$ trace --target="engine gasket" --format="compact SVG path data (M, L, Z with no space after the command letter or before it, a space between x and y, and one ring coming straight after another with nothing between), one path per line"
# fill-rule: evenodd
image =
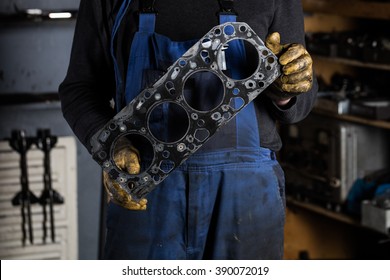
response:
M145 196L149 193L177 167L202 146L219 128L230 120L275 80L280 74L280 66L277 57L265 46L263 42L247 24L242 22L227 22L213 28L195 44L167 70L167 72L150 87L145 89L115 116L97 133L91 139L93 157L119 186L134 198L139 199ZM223 99L219 106L209 111L199 111L188 105L183 94L184 85L189 76L200 71L209 71L215 74L221 80L224 90ZM185 135L178 140L169 143L157 139L150 130L148 120L153 109L166 102L176 104L186 112L189 124ZM143 136L153 148L153 158L148 168L135 175L130 174L118 168L114 160L114 150L116 142L123 136L127 137L132 135ZM229 42L237 39L244 40L252 44L258 53L259 63L253 74L246 79L236 80L229 77L223 72L224 65L224 49ZM232 106L232 100L238 100L241 106Z

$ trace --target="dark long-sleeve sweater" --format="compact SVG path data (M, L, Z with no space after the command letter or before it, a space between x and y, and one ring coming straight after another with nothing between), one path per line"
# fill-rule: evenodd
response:
M110 104L115 95L115 80L114 71L110 54L110 45L111 29L117 12L122 2L121 0L81 0L74 38L70 62L67 74L59 88L59 92L64 116L76 135L89 151L91 147L89 143L91 136L106 124L115 114ZM303 14L300 0L236 0L235 9L238 15L237 21L247 22L263 41L268 34L276 31L280 33L282 43L304 43ZM169 0L156 0L155 7L158 12L156 24L156 32L167 36L176 41L182 41L192 39L199 39L213 27L219 23L216 15L219 10L218 0L187 0L183 1ZM275 125L276 121L287 123L297 122L305 118L310 111L316 98L317 85L315 80L312 89L308 92L293 98L286 107L282 109L275 105L264 93L255 99L260 129L261 146L276 151L281 148L281 141ZM132 39L137 29L138 19L138 0L133 0L118 33L115 50L121 72L124 75Z

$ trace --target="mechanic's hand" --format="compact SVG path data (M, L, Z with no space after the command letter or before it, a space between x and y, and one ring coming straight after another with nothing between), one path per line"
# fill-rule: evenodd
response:
M273 91L271 98L277 101L287 101L292 97L310 90L312 86L313 78L312 64L313 64L311 57L303 45L299 44L288 44L284 45L280 44L280 35L278 32L274 32L266 38L266 45L273 53L279 57L279 62L282 66L282 74L274 83L274 85L279 91Z
M121 138L117 143L114 154L114 160L117 166L121 169L131 174L138 174L140 171L140 163L139 154L138 150L131 145L131 142L124 138ZM138 201L133 200L131 196L126 191L121 188L117 182L112 180L108 174L105 170L103 173L103 179L104 185L108 195L109 200L131 210L145 210L147 205L147 201L144 197Z

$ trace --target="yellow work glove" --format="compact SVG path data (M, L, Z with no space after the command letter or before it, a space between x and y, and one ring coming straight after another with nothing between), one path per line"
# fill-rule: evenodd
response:
M281 101L281 102L290 100L292 97L310 90L313 82L312 58L311 57L303 45L299 44L288 44L282 45L280 42L280 35L278 32L274 32L266 38L266 47L270 49L279 59L279 62L281 66L282 74L273 84L277 90L271 90L269 96L275 101Z
M124 138L120 138L117 142L114 153L114 160L116 164L120 169L129 173L130 174L138 174L140 171L140 161L139 154L138 150L131 145L131 142ZM107 172L103 171L103 180L104 184L109 200L126 208L130 210L145 210L147 206L147 200L144 198L136 201L124 190L120 188L119 184L111 179Z

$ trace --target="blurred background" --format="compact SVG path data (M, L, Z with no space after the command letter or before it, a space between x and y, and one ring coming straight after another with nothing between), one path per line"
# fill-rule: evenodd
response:
M98 259L101 185L100 176L90 176L90 174L100 174L100 168L91 158L87 151L76 139L63 117L58 99L58 87L64 78L67 70L78 8L80 0L2 0L0 4L0 109L0 160L0 259L24 258L33 259L57 258L66 259ZM23 238L21 205L14 205L10 202L22 189L19 178L22 170L20 162L21 154L9 146L9 140L18 143L22 137L17 132L24 131L26 139L34 141L38 138L39 130L50 130L49 138L57 137L57 144L47 149L51 159L50 164L52 189L56 190L64 199L64 203L54 203L54 242L51 235L50 205L47 205L46 236L44 243L43 216L43 207L38 203L31 203L31 213L33 245L30 240L27 205L25 205L25 236ZM29 190L38 197L42 196L43 189L44 159L45 153L32 143L27 152Z
M286 173L287 207L285 237L285 259L390 259L390 96L388 84L390 77L390 1L336 0L302 0L304 10L307 47L314 60L315 71L319 81L320 89L315 107L308 118L297 124L279 127L284 146L278 155ZM100 168L76 138L63 118L57 93L58 86L65 76L68 65L79 0L1 0L0 6L0 259L99 259L104 238L104 202L102 198L101 177L89 174L100 174ZM55 193L53 202L46 200L49 192Z

